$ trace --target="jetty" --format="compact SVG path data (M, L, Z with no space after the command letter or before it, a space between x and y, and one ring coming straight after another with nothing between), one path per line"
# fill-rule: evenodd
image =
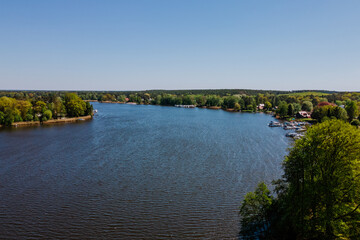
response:
M184 108L194 108L197 106L193 105L175 105L175 107Z

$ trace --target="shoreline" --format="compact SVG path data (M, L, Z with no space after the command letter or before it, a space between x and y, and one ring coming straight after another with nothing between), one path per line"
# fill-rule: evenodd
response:
M31 121L25 122L27 121L20 122L16 122L12 123L9 127L13 128L22 127L28 127L45 125L49 125L65 123L70 123L79 121L83 121L79 119L87 120L91 120L92 118L91 114L86 116L76 117L71 118L57 119L55 119L49 120L41 123L40 121ZM0 125L0 128L3 128L7 126Z

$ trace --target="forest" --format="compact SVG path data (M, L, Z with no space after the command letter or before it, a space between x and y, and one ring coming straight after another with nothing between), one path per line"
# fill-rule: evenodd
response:
M56 119L70 117L75 117L91 115L93 110L91 104L82 100L76 93L67 93L59 95L54 93L52 94L36 94L28 93L26 94L16 94L2 95L0 98L0 125L10 126L13 122L32 121L38 121L43 122L52 119Z

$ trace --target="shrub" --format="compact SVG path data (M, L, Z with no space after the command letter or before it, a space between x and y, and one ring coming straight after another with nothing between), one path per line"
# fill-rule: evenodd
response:
M358 126L356 127L360 126L360 121L357 119L355 119L351 121L351 125Z

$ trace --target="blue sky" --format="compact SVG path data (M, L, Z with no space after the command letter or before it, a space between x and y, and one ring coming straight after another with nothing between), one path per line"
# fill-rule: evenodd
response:
M0 89L94 90L196 89L225 88L294 90L303 89L319 89L360 91L360 1L355 0L339 1L326 0L308 1L301 0L287 1L193 0L113 0L99 1L87 0L31 0L0 0Z

